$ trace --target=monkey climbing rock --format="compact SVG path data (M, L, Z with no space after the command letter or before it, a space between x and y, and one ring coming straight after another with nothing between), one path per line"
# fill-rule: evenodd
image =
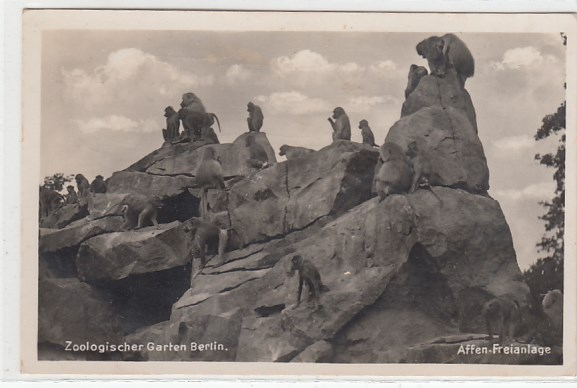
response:
M303 286L303 283L307 285L309 293L308 301L318 301L321 292L330 290L321 282L321 276L317 268L308 260L299 255L294 255L291 260L291 266L288 274L291 278L294 275L295 271L298 272L299 282L296 307L300 305Z

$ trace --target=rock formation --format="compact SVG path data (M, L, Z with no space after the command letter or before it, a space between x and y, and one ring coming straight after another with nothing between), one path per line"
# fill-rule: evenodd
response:
M320 150L255 171L247 170L244 135L231 144L211 145L219 156L228 190L208 190L209 220L236 232L240 244L231 243L223 265L217 267L211 261L190 283L191 259L195 255L191 237L186 228L187 220L197 215L200 198L194 175L204 145L197 143L174 144L159 149L109 179L107 193L93 196L88 205L90 216L65 225L53 223L58 228L40 230L40 282L54 297L41 296L39 349L43 358L60 359L65 355L53 349L63 343L55 329L71 321L87 330L75 330L79 341L100 338L137 344L215 344L205 352L185 350L112 353L103 356L128 360L171 360L372 363L428 362L445 363L542 363L531 356L512 358L458 356L456 350L460 345L487 343L484 325L480 317L482 304L495 296L512 295L520 304L527 303L528 289L521 279L508 225L499 204L488 195L489 174L470 96L460 87L454 72L448 71L445 77L424 76L404 104L400 120L392 126L384 142L395 142L406 151L411 142L420 139L434 159L430 161L435 174L434 191L419 189L409 194L392 194L381 202L371 193L378 149L341 139ZM160 229L150 227L121 233L122 218L105 210L131 192L144 192L161 196L164 204L159 215ZM305 301L295 308L297 277L289 278L290 258L297 253L315 263L329 291L322 293L317 307ZM264 132L253 134L266 150L270 160L277 160ZM98 315L75 317L78 306L98 310Z

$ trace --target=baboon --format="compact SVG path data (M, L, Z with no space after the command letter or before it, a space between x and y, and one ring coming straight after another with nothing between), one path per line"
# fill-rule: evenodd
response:
M205 108L202 102L199 97L197 97L194 93L190 92L189 92L182 94L182 100L180 104L181 108L184 108L193 111L202 112L206 112Z
M454 34L449 33L442 36L444 44L444 54L447 59L448 67L450 68L454 68L458 75L461 87L464 88L466 79L474 76L475 68L475 64L473 56L465 43Z
M216 119L220 132L221 130L217 115L213 113L204 113L191 111L183 108L178 111L178 116L182 121L184 130L181 136L182 140L200 141L204 138L209 138L211 137L216 138L215 144L219 143L214 132L211 127L214 123ZM212 130L212 135L206 133Z
M81 174L77 174L75 177L76 185L77 183L78 195L78 203L81 205L85 205L87 204L88 196L90 189L90 184L88 180Z
M214 148L208 146L202 155L202 159L196 171L196 183L201 187L207 189L224 189L225 187L223 176L223 171L220 162L217 160Z
M249 151L249 157L247 160L247 165L252 168L260 169L265 168L269 166L268 160L268 156L264 148L261 144L257 142L254 134L249 134L245 140L245 144Z
M413 63L410 67L407 86L405 90L405 98L407 98L414 90L418 85L420 81L423 77L428 75L428 72L426 68L422 66L418 66Z
M309 292L308 301L313 300L317 301L320 296L320 292L328 291L328 288L322 283L320 274L317 268L308 260L304 259L299 255L294 255L291 260L291 266L288 274L291 278L297 270L298 271L299 281L298 293L296 306L300 306L303 283L306 282Z
M442 200L441 199L431 186L431 180L433 176L433 171L430 159L421 149L417 141L413 141L408 145L407 155L412 166L413 174L411 182L410 193L414 192L418 188L428 189L433 193L442 204Z
M416 50L419 55L427 60L431 76L432 74L440 77L444 77L447 67L447 62L444 53L444 43L443 39L436 36L432 36L424 40L417 44Z
M394 194L407 193L411 186L412 170L408 159L400 146L395 143L384 143L379 150L379 158L382 164L375 175L375 188L381 202L390 194Z
M183 137L195 141L200 140L203 128L212 126L211 120L216 119L220 132L220 124L217 116L213 113L207 113L202 101L193 93L184 93L182 97L181 108L178 113L178 117L182 122L184 133Z
M181 108L177 113L179 120L182 121L183 131L180 135L178 142L185 142L194 141L195 135L191 126L190 127L187 121L186 121L189 111L185 108Z
M196 217L193 217L190 222L191 231L195 234L194 238L198 248L201 261L201 268L204 268L206 261L206 253L217 251L218 257L218 263L223 264L224 260L224 255L228 240L228 229L222 229L211 223Z
M449 33L440 37L434 36L428 38L424 40L417 45L417 53L427 59L431 73L441 76L445 74L446 69L451 68L455 69L459 79L460 86L464 88L466 79L474 75L475 67L474 59L470 51L464 42L454 34Z
M125 231L133 229L139 229L152 224L153 225L158 228L159 225L157 221L158 210L163 207L163 204L160 197L156 196L149 197L141 194L128 194L121 202L111 206L104 214L105 215L112 214L113 209L120 208L120 211L123 215L124 221L120 229Z
M264 116L263 117L262 109L258 106L251 102L247 103L247 111L249 112L249 116L247 120L249 132L260 132L261 127L262 128Z
M332 127L333 131L332 135L333 141L338 139L347 140L351 140L351 131L349 118L342 107L336 107L333 111L332 119L329 116L328 120Z
M491 344L493 343L493 334L499 334L499 344L503 346L504 340L508 339L514 342L516 331L520 323L521 316L519 304L515 301L505 297L498 297L490 300L484 304L482 311L489 337Z
M55 191L42 186L40 186L39 191L39 205L40 219L48 216L54 211L60 207L64 198L62 195Z
M563 323L563 294L559 289L555 289L547 292L544 296L542 303L543 311L550 321L552 325L554 330L562 333Z
M214 117L209 114L207 124L206 122L202 129L200 136L200 140L205 141L208 143L215 144L220 144L219 140L217 135L212 127L212 126L215 122ZM219 129L220 131L220 126Z
M69 185L66 187L68 194L65 195L65 202L68 204L74 204L78 202L78 197L73 185Z
M370 147L378 146L375 142L374 135L371 129L368 124L367 120L364 119L359 122L359 127L358 127L361 131L362 138L363 140L363 144L366 144L372 146Z
M180 134L180 121L178 111L177 113L171 105L165 108L164 118L166 116L166 129L162 129L164 140L168 142L171 142L179 138Z
M279 155L282 156L286 156L287 161L288 160L300 157L302 157L315 151L316 150L309 149L304 147L300 147L287 145L281 145Z
M99 175L97 175L90 185L90 190L94 193L106 193L107 188L103 176Z
M206 219L208 215L207 189L225 189L222 167L215 154L215 150L211 147L207 147L202 156L202 159L196 171L196 182L199 187L203 189L201 201L201 210L203 219Z

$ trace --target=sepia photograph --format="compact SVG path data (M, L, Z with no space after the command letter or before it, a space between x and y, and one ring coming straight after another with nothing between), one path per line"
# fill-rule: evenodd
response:
M23 185L29 188L23 214L22 291L26 307L22 312L22 366L29 373L87 374L328 375L566 376L575 374L575 220L567 220L566 207L575 215L576 17L569 15L484 15L284 12L27 10L23 16L23 174ZM573 191L565 198L566 181Z

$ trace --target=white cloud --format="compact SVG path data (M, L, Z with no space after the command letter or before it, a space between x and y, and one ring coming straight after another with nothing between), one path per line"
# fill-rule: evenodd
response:
M292 55L278 57L271 60L271 75L270 84L283 83L284 88L289 89L305 90L312 87L324 89L329 88L350 94L352 93L361 94L373 89L376 81L385 78L395 80L398 76L397 65L392 60L384 60L365 64L356 61L332 62L320 53L306 49L297 52Z
M317 73L324 73L332 71L337 67L337 65L329 63L327 59L320 54L309 50L301 50L293 55L292 57L284 56L273 59L271 64L274 72L282 76L288 76L296 72Z
M545 63L547 64L556 63L557 59L554 57L549 55L543 56L540 51L533 47L530 46L526 47L518 48L507 50L504 54L501 62L491 62L490 66L495 69L499 70L510 69L519 69L523 67L535 67L540 66Z
M525 135L521 135L519 136L513 136L504 138L497 140L493 143L496 148L500 150L511 151L517 151L529 148L532 148L536 146L536 143L533 137Z
M136 48L125 48L110 53L105 64L88 71L81 69L61 69L65 86L65 96L75 103L90 107L94 105L110 103L119 99L133 100L138 96L147 96L160 94L169 96L178 95L185 89L202 85L211 85L214 81L214 76L200 76L179 70L174 66Z
M360 65L355 62L348 62L344 64L337 67L338 71L339 71L346 74L353 73L360 73L365 71L365 67L364 67Z
M290 57L286 56L276 58L271 61L272 71L283 77L294 76L295 74L308 75L317 77L333 73L337 73L341 75L352 75L361 74L366 71L365 67L355 62L347 62L343 64L329 62L325 57L318 53L308 50L301 50Z
M498 199L508 200L512 200L516 201L524 199L528 199L537 201L540 200L544 200L548 198L551 198L554 192L554 182L544 182L532 184L523 188L516 189L497 190L491 193Z
M149 119L145 120L134 120L124 116L114 115L109 115L102 118L93 118L86 120L73 120L73 123L83 132L89 134L95 133L103 130L131 132L149 132L160 131L161 126L154 120Z
M230 66L226 72L225 75L226 82L233 85L247 80L251 76L251 72L242 65L238 64L233 64L235 65Z
M371 111L375 106L387 104L392 104L397 105L401 102L396 98L391 96L383 95L381 96L358 96L349 98L345 106L345 110L348 112L367 113Z
M376 62L369 66L369 71L375 75L381 78L388 77L386 76L397 75L394 73L397 69L397 66L393 61L389 60L384 61Z
M275 114L280 113L294 115L303 115L322 112L332 112L332 107L328 102L319 98L312 98L297 91L292 91L288 92L277 92L273 93L268 96L261 95L255 98L255 101L264 105L265 110Z

